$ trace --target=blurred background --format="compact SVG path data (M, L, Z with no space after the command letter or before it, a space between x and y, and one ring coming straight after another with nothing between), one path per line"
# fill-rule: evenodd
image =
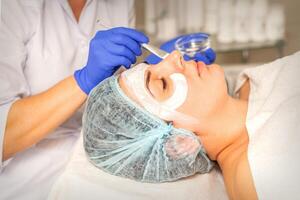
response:
M150 37L150 42L158 46L164 42L179 35L198 32L205 32L211 34L211 46L217 53L217 58L216 62L224 66L235 66L233 65L246 66L255 65L272 61L280 57L288 55L300 50L300 0L136 0L136 24L137 28L147 33Z

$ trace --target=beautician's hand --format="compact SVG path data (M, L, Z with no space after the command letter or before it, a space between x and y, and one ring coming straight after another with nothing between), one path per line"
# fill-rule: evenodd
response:
M194 56L196 57L195 61L201 61L208 65L213 63L214 62L216 58L216 54L213 49L210 48L205 51L206 52L199 53ZM178 36L180 37L177 37L168 41L160 46L160 48L170 53L174 50L175 50L175 43L178 38L182 37L183 36ZM162 59L153 54L151 54L144 60L150 64L155 64L159 63ZM184 56L184 57L186 61L190 60L191 59L187 56Z
M128 28L119 27L103 31L98 31L95 36L90 43L87 65L81 69L76 71L74 74L77 83L83 91L87 94L99 83L106 78L110 76L122 65L129 69L130 65L136 62L136 56L142 55L141 47L141 43L148 43L149 39L143 33L136 30Z

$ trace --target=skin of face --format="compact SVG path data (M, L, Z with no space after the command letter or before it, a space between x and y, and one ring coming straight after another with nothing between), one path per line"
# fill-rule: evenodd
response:
M215 64L207 66L202 62L188 61L184 61L181 55L178 51L173 51L169 56L159 63L155 65L150 65L145 74L145 83L149 92L153 97L155 99L160 102L165 100L171 97L174 91L174 86L172 81L169 76L174 73L180 73L184 75L187 81L188 87L188 94L186 100L180 107L176 109L177 111L188 115L198 119L200 124L205 120L214 115L222 106L228 97L227 91L227 87L223 70L220 66ZM198 126L194 124L193 125L174 119L173 124L175 127L187 129L194 132L197 132ZM126 95L134 101L139 103L136 97L130 90L125 81L124 82L121 75L119 81L120 86Z

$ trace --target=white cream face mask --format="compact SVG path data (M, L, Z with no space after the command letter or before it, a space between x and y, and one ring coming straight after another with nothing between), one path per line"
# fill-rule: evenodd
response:
M145 72L149 66L145 63L141 63L133 68L122 73L122 77L123 77L125 81L127 86L131 89L138 100L144 107L147 111L163 119L168 121L179 120L184 121L190 123L197 123L197 119L177 111L175 110L178 108L184 103L187 97L188 92L188 88L187 81L183 74L177 73L171 74L170 78L173 82L174 87L174 91L171 97L166 100L162 102L159 102L150 95L148 90L145 85Z

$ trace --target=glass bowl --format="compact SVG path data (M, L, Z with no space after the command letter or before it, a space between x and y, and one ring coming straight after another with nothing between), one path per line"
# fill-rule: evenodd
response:
M188 55L192 60L196 54L199 53L203 52L209 48L210 48L210 41L209 34L205 33L192 33L194 34L190 34L184 35L176 40L175 44L175 48L180 51L183 55Z

